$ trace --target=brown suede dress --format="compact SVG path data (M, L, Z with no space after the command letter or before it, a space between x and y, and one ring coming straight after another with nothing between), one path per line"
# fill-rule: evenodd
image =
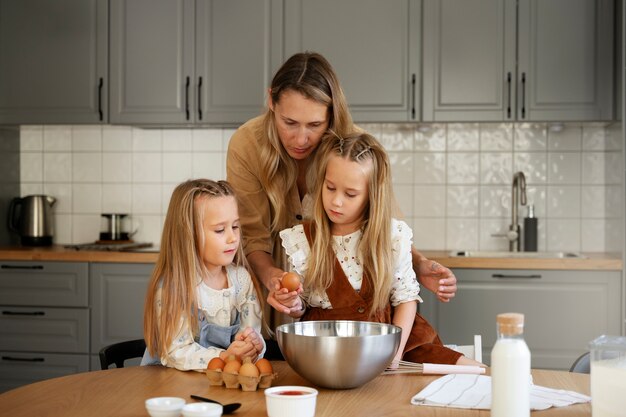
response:
M372 304L373 293L371 280L364 274L360 291L358 292L353 288L341 267L339 261L335 258L334 277L331 285L326 291L332 307L331 309L323 309L319 307L308 307L300 321L323 320L347 320L368 321L392 324L393 310L389 302L384 310L371 316L369 314ZM417 313L401 359L417 363L431 363L454 364L462 354L451 349L444 347L437 333L432 327L421 315ZM311 243L310 223L303 223L306 239Z

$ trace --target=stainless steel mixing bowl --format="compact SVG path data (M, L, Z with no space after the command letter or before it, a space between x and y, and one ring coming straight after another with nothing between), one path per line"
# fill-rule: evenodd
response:
M304 378L320 387L340 389L354 388L362 385L379 375L390 363L398 349L401 338L401 328L393 325L369 322L351 321L307 321L280 325L276 329L276 337L282 353L291 368Z

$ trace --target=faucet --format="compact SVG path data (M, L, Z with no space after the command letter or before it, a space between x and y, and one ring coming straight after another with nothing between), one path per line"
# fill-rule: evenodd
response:
M509 227L509 231L506 236L509 240L509 251L514 252L520 251L521 243L521 230L518 221L518 197L521 197L520 201L523 206L527 204L526 187L526 181L524 173L522 171L518 171L513 175L511 200L512 210L511 223Z

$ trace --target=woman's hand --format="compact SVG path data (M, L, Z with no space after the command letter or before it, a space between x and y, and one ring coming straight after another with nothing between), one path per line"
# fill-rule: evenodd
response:
M455 276L451 270L434 261L423 258L420 262L418 277L420 284L436 294L437 298L443 302L449 302L455 295L457 288L456 284L457 280Z
M268 304L272 305L279 312L287 314L295 318L302 316L304 310L303 307L303 302L299 295L301 294L303 290L301 282L296 291L290 291L286 288L282 288L281 282L282 278L286 273L283 273L280 278L272 277L269 293L267 299Z
M455 295L457 288L456 284L457 280L452 271L438 263L428 259L420 254L414 247L411 248L413 268L421 285L434 293L441 302L449 302Z

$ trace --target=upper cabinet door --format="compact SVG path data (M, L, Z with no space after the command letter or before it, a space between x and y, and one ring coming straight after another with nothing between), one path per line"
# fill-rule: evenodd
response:
M418 120L420 116L419 101L421 16L421 0L290 0L285 3L285 59L297 52L308 51L319 52L327 58L336 71L347 98L353 118L356 122L381 121L405 121Z
M0 0L0 123L9 124L99 123L107 121L107 92L108 85L107 68L108 0Z
M492 121L513 120L515 116L515 57L516 0L424 0L423 117L424 121Z
M518 119L538 121L555 120L563 121L574 120L612 120L613 113L613 0L519 0L518 101Z
M193 45L194 45L194 0L111 0L110 5L111 14L110 18L111 102L111 112L110 119L112 123L153 124L170 124L190 123L194 121L193 103L195 98Z
M270 84L274 70L282 63L282 0L196 0L196 43L195 50L196 78L195 83L198 96L194 107L196 112L196 121L202 123L241 123L260 114L265 106L266 91Z

